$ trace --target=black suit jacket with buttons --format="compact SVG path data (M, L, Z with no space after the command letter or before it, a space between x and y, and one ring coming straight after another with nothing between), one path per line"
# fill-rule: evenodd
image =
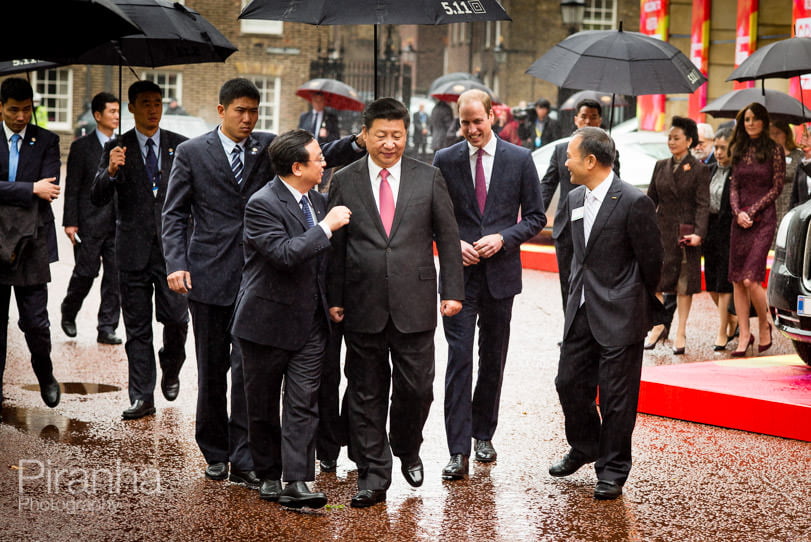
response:
M103 151L103 147L99 142L96 132L94 131L77 139L71 144L67 162L67 173L65 181L65 189L62 226L67 227L79 227L80 238L91 237L104 238L114 234L115 228L115 221L114 204L110 202L102 206L96 206L91 201L91 187L95 176L98 170Z

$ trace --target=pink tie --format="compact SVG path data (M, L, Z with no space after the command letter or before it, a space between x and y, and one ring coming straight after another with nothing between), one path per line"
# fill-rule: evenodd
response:
M382 169L380 173L381 180L379 194L379 203L381 220L387 235L390 235L395 209L395 205L392 191L388 179L390 172L386 169Z
M484 151L480 147L477 152L475 183L475 189L476 197L480 211L483 215L487 197L486 183L482 158Z

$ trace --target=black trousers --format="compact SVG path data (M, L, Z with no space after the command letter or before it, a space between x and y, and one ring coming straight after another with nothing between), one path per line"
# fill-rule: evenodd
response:
M348 387L349 455L358 467L358 489L387 489L391 484L392 454L410 463L418 457L423 438L422 431L433 400L433 384L435 369L434 330L415 333L401 333L390 319L382 332L373 334L346 332L347 355L346 364ZM386 429L389 410L390 414L390 441ZM389 408L389 389L393 392Z
M189 316L186 297L171 291L167 285L165 263L156 239L152 244L148 265L145 269L137 271L120 271L120 281L122 312L127 336L125 346L128 359L129 378L128 383L130 401L141 400L153 402L156 379L156 368L152 325L154 296L155 317L163 326L163 346L159 352L162 371L179 372L186 357L185 350Z
M88 235L82 238L82 242L73 246L75 265L67 289L66 295L61 305L62 319L74 320L91 288L94 280L98 276L100 268L103 264L103 273L100 290L101 299L97 317L97 331L113 333L118 326L120 315L120 299L117 267L115 261L115 239L113 235L101 238Z
M230 462L233 468L245 471L253 470L253 462L249 446L247 408L245 394L242 353L238 342L232 339L229 326L234 306L219 306L188 300L193 326L198 374L198 389L195 428L196 441L207 463ZM228 406L228 378L229 370L231 375L230 418Z
M250 441L250 446L255 470L260 478L289 481L310 481L315 479L315 439L318 422L318 390L328 331L325 317L316 315L308 340L299 351L289 351L237 338L243 354ZM280 424L279 408L282 383L284 388L282 420Z
M555 382L564 415L566 437L575 455L586 460L596 460L595 469L598 479L615 481L621 484L627 479L632 464L631 443L638 403L643 352L643 341L631 345L611 347L600 345L593 337L588 324L585 303L578 311L567 336L562 343L557 376ZM600 404L599 415L595 403L598 387Z
M332 326L327 345L322 368L318 399L319 419L316 442L316 449L317 457L322 460L336 460L342 447L348 443L348 424L346 414L346 394L342 406L340 398L341 358L341 348L343 341L343 324L339 323Z
M19 317L18 326L24 334L27 345L31 355L31 364L40 385L49 383L52 377L51 342L47 307L48 299L47 284L28 286L13 286ZM7 353L7 344L10 298L12 286L6 285L0 285L0 395L2 391L2 385Z

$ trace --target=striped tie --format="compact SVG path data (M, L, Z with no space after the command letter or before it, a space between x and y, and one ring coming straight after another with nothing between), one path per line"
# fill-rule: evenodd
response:
M591 231L597 212L597 199L591 192L587 192L584 201L584 232L586 245L588 243Z
M231 152L231 168L234 174L234 176L238 184L241 184L243 177L243 163L241 157L242 149L240 145L235 145Z
M315 224L310 208L309 200L307 195L303 195L300 200L300 204L307 224L309 228L315 227Z

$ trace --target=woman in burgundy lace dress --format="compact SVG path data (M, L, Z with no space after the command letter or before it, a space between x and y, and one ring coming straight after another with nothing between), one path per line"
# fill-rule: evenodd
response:
M740 336L737 349L731 354L735 357L743 357L754 342L749 323L750 302L758 315L758 351L762 352L770 348L772 341L772 326L769 320L766 296L762 283L765 278L767 256L772 243L777 223L775 201L781 192L785 175L785 156L782 148L769 138L769 115L764 106L753 102L738 113L732 140L730 144L732 151L732 172L730 186L730 201L733 217L730 235L729 279L733 284L735 309L739 319Z

